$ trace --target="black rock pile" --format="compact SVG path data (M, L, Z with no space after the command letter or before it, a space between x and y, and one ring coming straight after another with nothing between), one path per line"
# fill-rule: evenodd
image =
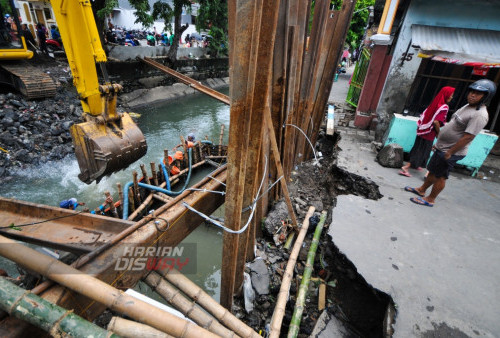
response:
M38 165L47 161L60 160L73 151L69 129L72 124L81 122L82 111L80 102L75 92L60 86L54 98L34 101L25 100L21 95L12 93L0 94L0 181L6 180L19 168L25 168Z

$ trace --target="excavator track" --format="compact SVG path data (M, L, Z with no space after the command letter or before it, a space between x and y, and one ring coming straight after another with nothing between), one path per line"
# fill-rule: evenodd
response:
M54 97L56 92L56 85L50 76L42 71L26 62L19 63L2 63L0 66L3 71L4 79L13 86L28 99L32 99Z

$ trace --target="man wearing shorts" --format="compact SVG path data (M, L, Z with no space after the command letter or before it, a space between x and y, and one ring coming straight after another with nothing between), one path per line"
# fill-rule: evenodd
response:
M469 144L474 138L486 125L488 121L488 113L485 105L495 95L496 87L492 81L484 79L475 82L469 86L469 91L467 95L467 104L458 110L452 117L449 123L442 128L435 145L435 151L427 166L429 173L422 186L417 188L405 187L405 190L420 196L409 199L414 203L421 205L432 207L438 195L445 187L450 172L453 168L457 161L462 159L466 156ZM425 196L426 189L433 186L429 195Z

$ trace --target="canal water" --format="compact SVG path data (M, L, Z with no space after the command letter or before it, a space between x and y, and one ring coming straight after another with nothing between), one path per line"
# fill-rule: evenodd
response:
M58 206L61 200L73 197L86 203L91 210L104 201L104 192L108 190L117 198L116 182L120 182L123 186L132 179L132 170L140 171L139 164L144 163L150 172L149 162L160 163L164 149L171 149L180 143L180 137L194 132L197 141L206 137L218 145L222 123L225 127L223 143L228 144L229 106L222 103L203 94L194 94L157 106L153 106L133 111L139 114L138 125L145 135L148 146L147 154L128 168L103 179L99 184L94 183L87 185L78 179L79 169L75 156L70 156L60 161L45 164L35 169L19 170L15 178L2 186L0 196L54 206ZM220 269L222 254L222 231L210 225L201 224L183 243L195 244L197 255L197 264L196 271L185 275L219 301ZM207 172L193 176L192 182L200 180ZM219 210L214 214L218 217L223 217L223 212ZM143 293L145 286L141 284L139 287ZM220 91L227 94L227 88Z

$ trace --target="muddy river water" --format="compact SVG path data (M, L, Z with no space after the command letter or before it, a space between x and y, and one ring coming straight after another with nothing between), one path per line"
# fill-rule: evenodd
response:
M228 143L229 111L228 106L203 94L194 94L154 107L149 107L133 111L141 114L138 123L146 138L148 146L148 151L146 155L128 168L122 171L104 179L98 184L93 183L89 185L81 182L77 176L79 172L78 165L74 156L68 157L61 161L48 163L37 168L18 171L17 176L12 180L2 185L0 196L57 206L61 200L75 197L80 201L85 202L92 209L104 201L104 192L108 190L117 198L116 182L120 182L123 186L132 179L132 170L140 171L139 164L144 163L149 172L149 162L159 163L165 149L171 149L180 142L179 136L194 132L197 140L207 137L215 143L218 143L221 125L225 125L224 145ZM222 251L222 232L214 227L203 224L185 239L183 243L195 244L197 256L196 267L192 273L186 275L212 295L219 301L220 270ZM192 177L193 183L202 178L203 174ZM146 287L142 283L138 288L150 295L152 294L142 289ZM223 217L223 212L217 211L215 216ZM228 90L220 90L226 94Z

